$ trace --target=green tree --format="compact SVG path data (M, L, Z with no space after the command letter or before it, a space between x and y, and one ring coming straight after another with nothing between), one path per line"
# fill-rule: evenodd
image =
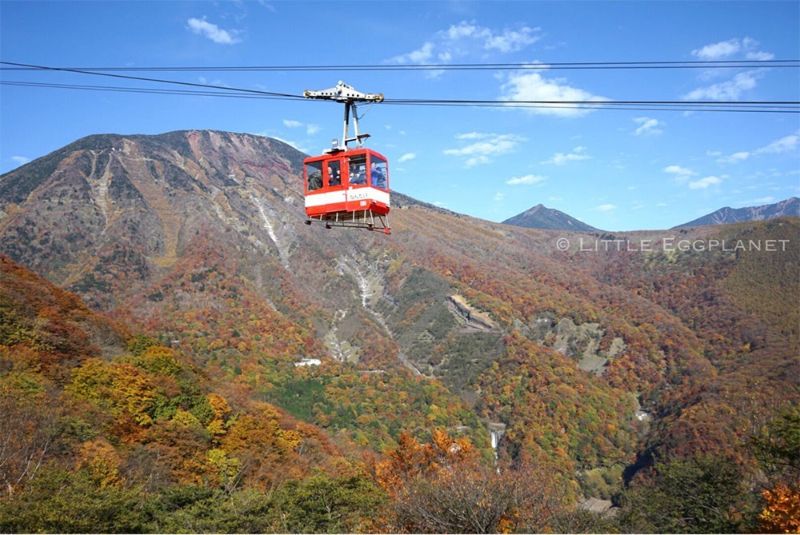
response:
M28 484L22 492L0 501L0 532L46 532L77 533L95 532L104 533L121 533L142 532L148 519L144 497L140 489L108 485L104 486L97 482L88 471L82 470L72 473L60 469L48 468L39 471L36 478Z
M752 441L752 448L755 455L768 475L779 478L784 478L794 481L800 481L800 407L789 406L782 411L773 419L764 428Z
M273 509L271 513L276 523L275 527L278 532L309 533L339 533L372 531L373 522L378 520L377 515L385 496L370 480L363 476L332 478L321 473L300 481L291 481L276 491L273 497Z
M730 533L750 529L747 520L753 518L752 497L745 485L741 470L732 462L723 458L704 456L685 460L675 460L665 464L656 465L656 474L653 480L636 485L624 493L622 499L623 505L619 520L622 531L632 532Z

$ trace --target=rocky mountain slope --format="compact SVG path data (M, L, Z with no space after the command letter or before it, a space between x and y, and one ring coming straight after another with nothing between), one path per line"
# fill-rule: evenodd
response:
M585 232L595 232L599 230L556 209L548 208L541 204L537 204L531 208L504 221L503 224L513 225L521 227L532 228L560 230L567 230Z
M467 435L490 456L489 428L503 457L549 459L576 483L576 492L607 497L621 485L622 470L659 452L680 455L719 450L743 455L738 446L746 429L759 424L774 404L800 399L796 378L798 343L790 301L766 301L747 288L747 280L758 280L762 290L797 296L797 243L791 242L788 254L771 256L769 277L753 254L664 251L655 253L558 251L554 239L575 234L488 223L397 195L391 216L392 236L304 225L301 174L302 154L279 141L253 135L211 131L183 131L154 136L93 135L0 177L0 252L81 296L92 306L188 355L221 394L268 401L333 436L377 450L393 445L403 429L424 438L436 427ZM733 237L754 234L765 239L797 235L798 220L781 220L781 225L736 227L725 231ZM681 233L685 239L711 239L714 231L702 228ZM673 234L656 233L646 238L658 240ZM745 399L742 384L755 394ZM641 235L618 236L638 242Z
M800 217L800 198L796 197L791 198L772 204L750 207L745 207L736 209L729 207L725 207L706 215L686 223L679 225L673 228L683 228L707 225L712 225L727 224L746 221L759 221L772 219L782 217Z

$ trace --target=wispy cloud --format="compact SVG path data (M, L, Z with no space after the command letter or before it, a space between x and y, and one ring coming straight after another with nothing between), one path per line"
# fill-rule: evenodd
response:
M196 34L201 35L218 44L224 44L228 45L235 44L242 41L236 36L238 32L234 30L226 30L221 28L217 25L207 21L205 18L201 19L195 18L189 18L187 22L188 29Z
M16 155L18 156L11 156L10 159L11 160L18 165L23 165L30 162L30 158L24 156L20 156Z
M487 53L499 53L504 54L521 50L538 41L542 37L540 28L521 25L512 28L494 29L483 26L473 21L463 21L437 32L427 40L418 49L392 57L389 62L404 64L447 63L455 59Z
M582 146L577 146L568 153L563 153L559 152L554 154L551 158L542 162L544 164L549 164L561 166L573 161L577 161L586 160L591 158L586 152L586 148Z
M722 156L716 161L724 164L735 164L749 159L755 156L759 156L767 154L778 154L790 152L796 150L800 144L800 129L794 133L783 137L772 142L764 146L751 151L739 151L726 156Z
M708 176L694 181L690 181L688 184L689 189L705 189L713 185L718 185L722 182L722 178L717 176Z
M412 152L410 152L402 155L398 158L398 162L405 162L413 160L416 158L416 154Z
M394 62L404 64L408 63L421 64L430 63L433 56L434 44L430 42L426 42L419 48L410 52L396 56L391 60Z
M539 184L545 181L547 177L538 175L529 174L523 176L513 177L505 182L508 185L530 185Z
M487 164L491 161L492 157L508 153L514 150L525 138L512 134L502 134L488 133L471 132L457 135L455 139L462 140L471 140L475 142L459 148L445 149L443 153L449 156L466 157L465 166L470 167L478 165Z
M732 79L707 86L697 88L682 97L685 100L738 100L743 93L756 87L758 78L762 77L762 72L757 70L751 70L736 74Z
M773 53L761 50L759 42L749 37L734 38L705 45L691 52L696 58L706 61L723 61L735 59L754 61L767 61L775 58ZM682 97L687 100L738 100L743 93L755 89L759 79L764 74L764 70L749 70L736 73L726 81L696 88ZM699 79L704 80L729 76L730 70L726 69L711 68L699 71Z
M759 42L749 37L735 38L706 45L698 49L692 50L692 55L702 60L709 61L713 61L722 60L743 53L746 59L756 61L767 61L774 58L774 54L759 50Z
M687 168L675 164L667 166L662 170L666 173L671 175L679 182L684 182L691 177L696 175L696 172L688 168Z
M277 136L270 136L272 138L287 144L291 146L297 150L304 153L309 153L309 149L297 142L290 140Z
M796 150L800 141L800 131L798 131L793 134L787 135L765 146L760 148L755 151L758 154L776 154L788 152Z
M633 119L634 122L639 125L633 133L638 136L648 136L661 134L663 131L662 129L663 123L654 118L646 117L638 117Z
M575 101L601 102L609 99L595 95L585 90L568 85L564 79L547 79L541 73L520 71L511 74L502 86L500 99L511 102L522 101L542 103L540 107L524 107L526 111L534 114L567 117L579 117L590 113L593 109L584 105L574 104Z
M716 160L720 163L736 163L747 160L751 156L751 152L747 151L741 151L733 153L727 156L722 156Z
M741 43L739 39L731 39L729 40L706 45L698 49L692 50L692 55L702 60L706 60L706 61L723 59L739 52L741 48Z
M500 202L504 200L505 196L505 194L501 192L497 192L494 197L494 201L496 202Z
M320 128L318 125L309 123L307 124L300 121L289 119L283 119L282 121L283 125L287 128L306 128L306 135L313 135L319 132Z
M595 209L596 210L603 212L610 212L616 209L618 207L615 205L610 203L607 203L596 206Z

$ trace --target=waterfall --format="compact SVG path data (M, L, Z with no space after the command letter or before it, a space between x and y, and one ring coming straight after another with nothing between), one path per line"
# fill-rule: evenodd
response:
M497 450L501 434L499 431L490 430L490 434L491 446L493 450L495 462L496 464L499 458Z
M493 451L495 464L497 467L497 473L500 470L498 464L499 458L498 447L501 439L505 432L506 428L505 424L497 422L489 422L487 427L488 427L490 438L490 443Z

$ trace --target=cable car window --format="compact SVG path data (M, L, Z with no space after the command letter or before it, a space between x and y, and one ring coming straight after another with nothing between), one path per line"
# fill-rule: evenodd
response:
M328 186L337 186L341 184L341 170L339 161L332 161L328 163Z
M350 158L349 165L349 183L353 185L361 185L366 184L366 158L365 154L360 156L355 156Z
M306 165L306 173L308 189L310 192L321 188L323 184L322 181L322 162L312 162L307 164Z
M386 189L387 187L388 168L387 163L384 159L371 155L371 173L372 185L377 188Z

